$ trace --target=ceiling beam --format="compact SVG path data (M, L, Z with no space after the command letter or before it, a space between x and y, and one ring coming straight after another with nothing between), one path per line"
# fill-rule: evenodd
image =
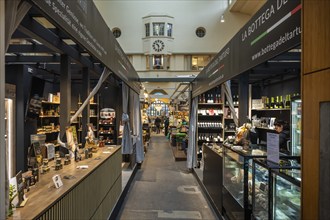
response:
M191 82L195 79L194 78L190 78L186 77L188 78L140 78L140 82Z
M10 45L8 49L7 53L54 53L54 51L43 45L30 44L20 45L14 44L16 45Z
M75 61L85 67L87 67L93 72L99 75L102 73L102 69L98 66L93 64L89 59L81 55L79 51L78 51L73 47L66 44L55 34L51 31L44 27L28 15L27 14L19 26L18 30L27 35L35 39L43 44L55 52L62 54L67 54Z

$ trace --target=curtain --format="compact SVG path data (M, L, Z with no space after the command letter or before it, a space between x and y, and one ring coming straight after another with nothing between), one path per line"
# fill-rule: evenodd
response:
M198 97L195 97L192 101L190 114L189 125L189 130L188 137L189 135L187 154L187 168L190 169L196 167L197 161L196 156L197 158L196 142L197 122L197 115L198 101Z
M9 47L11 37L14 32L28 11L31 7L31 5L27 2L23 0L6 0L5 3L5 51L7 51ZM5 216L7 216L7 212L9 205L9 184L7 168L7 162L6 165L4 169L5 175ZM5 158L9 157L8 156L8 150L7 148L5 154L6 152Z
M137 163L141 163L144 159L144 150L143 141L142 122L141 114L140 103L139 94L134 92L133 91L134 97L134 134L137 135L136 150L136 159Z
M129 120L128 109L129 93L130 89L124 82L122 85L123 106L123 110L122 119L123 126L122 145L122 154L132 154L133 150L131 135Z
M235 111L235 110L232 97L231 89L231 85L230 81L231 80L227 81L223 84L222 88L224 89L224 92L227 98L229 107L232 113L234 122L237 128L238 126L238 117Z

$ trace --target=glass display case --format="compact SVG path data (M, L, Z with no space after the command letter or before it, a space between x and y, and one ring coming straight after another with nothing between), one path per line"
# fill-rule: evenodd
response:
M253 164L252 175L253 175L252 188L253 193L252 194L252 215L254 219L262 220L266 219L265 220L270 218L270 211L269 213L270 207L269 199L270 197L270 187L269 168L266 163L262 162L266 160L253 160Z
M254 159L252 165L252 173L253 177L252 186L253 191L252 194L252 215L253 219L263 220L272 219L300 219L300 174L299 157L282 157L280 160L280 164L276 164L265 159Z
M286 170L280 169L271 169L272 180L273 184L273 188L274 188L272 196L273 197L272 202L272 219L280 220L285 219L301 219L301 190L300 185L301 179L300 170L296 169L290 169Z
M292 141L291 146L291 155L298 156L300 156L301 152L301 110L302 104L301 99L293 99L291 102L291 137Z
M223 145L223 159L224 163L223 170L223 201L224 199L223 207L225 215L230 219L250 219L252 208L251 209L252 199L252 160L255 158L261 158L266 157L264 151L258 150L244 150L239 146Z

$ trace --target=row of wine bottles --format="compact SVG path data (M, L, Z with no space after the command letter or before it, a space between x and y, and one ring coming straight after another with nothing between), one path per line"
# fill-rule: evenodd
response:
M217 115L221 115L223 114L223 110L221 109L198 109L198 115L208 115L212 116Z
M209 93L211 94L205 94L199 95L199 103L222 103L221 99L221 95L219 94L215 94Z
M223 139L220 134L216 134L208 133L210 134L204 133L200 133L198 136L198 141L214 142L223 142Z
M222 123L220 122L197 122L197 126L200 128L222 128Z
M276 100L275 101L275 97L270 97L272 98L267 97L266 99L265 106L266 109L277 109L286 108L290 108L291 104L291 96L289 93L287 96L286 94L285 100L283 100L283 96L276 96ZM299 96L299 94L294 94L293 97Z

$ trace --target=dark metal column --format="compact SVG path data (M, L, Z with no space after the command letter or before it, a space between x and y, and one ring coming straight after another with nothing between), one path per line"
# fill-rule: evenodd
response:
M82 113L82 130L81 137L82 145L84 146L86 141L85 138L87 135L88 130L86 125L90 123L90 102L88 102L88 104L84 109ZM86 67L84 67L83 70L83 78L81 95L82 101L83 102L86 100L90 92L90 78L89 69Z
M239 97L239 126L240 126L246 122L249 114L248 113L249 88L249 73L245 72L247 73L244 73L239 76L239 87L238 91Z
M4 139L5 133L5 107L4 103L5 97L5 1L0 1L0 99L2 104L0 106L0 137L1 135L0 142L0 219L6 219L6 207L5 202L6 194L5 189L6 183L5 179L6 175L6 150L5 137Z
M71 100L71 77L70 58L68 55L64 54L65 55L61 55L61 63L60 88L60 120L59 118L60 124L60 135L61 139L64 137L65 133L66 127L70 125L70 120Z

